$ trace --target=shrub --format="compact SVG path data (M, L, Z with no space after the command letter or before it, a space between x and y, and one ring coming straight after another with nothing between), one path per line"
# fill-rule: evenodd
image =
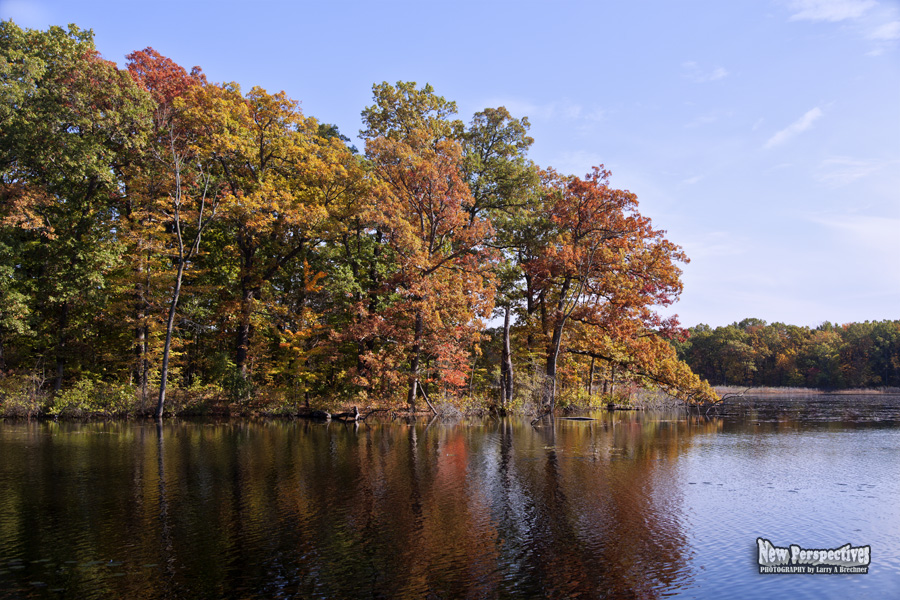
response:
M48 395L42 391L43 379L37 375L31 374L29 375L9 375L0 377L0 417L7 418L35 418L44 412L48 399Z
M92 416L101 416L105 417L120 416L137 411L138 392L132 385L112 384L86 378L78 381L71 387L56 396L49 407L48 414L55 417L80 418L88 418Z

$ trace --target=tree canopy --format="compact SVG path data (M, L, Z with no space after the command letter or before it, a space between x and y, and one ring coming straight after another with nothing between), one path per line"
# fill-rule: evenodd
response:
M284 93L208 81L198 67L188 70L150 48L133 52L123 70L98 56L90 32L78 28L25 31L7 20L0 25L0 296L0 372L9 377L39 374L58 391L84 379L134 387L142 403L157 389L162 413L167 381L179 391L215 389L239 404L274 394L290 402L359 402L420 408L419 399L469 405L476 399L553 406L604 389L650 385L691 403L712 400L715 394L678 357L669 341L683 334L675 318L662 319L656 311L678 299L685 253L640 213L636 194L612 187L612 175L599 164L584 177L560 174L529 160L529 121L501 107L484 108L466 123L456 118L456 104L411 81L373 85L373 104L362 111L362 154L335 125L317 121Z

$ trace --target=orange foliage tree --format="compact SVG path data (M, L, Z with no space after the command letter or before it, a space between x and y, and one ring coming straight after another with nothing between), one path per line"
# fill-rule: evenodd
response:
M448 392L464 384L471 349L493 307L494 286L490 278L490 253L484 243L492 228L488 220L467 210L475 203L461 171L461 146L452 136L456 124L446 119L455 112L455 104L435 95L429 85L417 90L414 83L399 82L396 87L385 83L374 87L375 104L364 111L366 150L377 184L368 222L392 260L378 292L383 299L377 312L361 304L356 333L364 338L376 338L384 342L366 353L362 361L369 375L392 379L405 372L408 384L407 405L414 411L420 391L428 401L423 382L438 381Z
M640 215L636 196L628 191L611 188L608 182L610 173L601 167L596 167L584 178L562 177L551 171L545 173L549 234L535 256L524 265L538 292L548 304L544 322L546 379L545 404L552 412L555 404L559 356L565 350L613 361L637 375L650 377L691 398L712 394L687 369L679 368L670 347L655 338L677 334L676 318L662 319L654 308L671 304L681 292L680 271L676 263L688 261L681 249L667 240L663 231L653 229L650 219ZM572 323L578 326L579 336L570 335ZM616 353L603 353L603 347L616 349Z

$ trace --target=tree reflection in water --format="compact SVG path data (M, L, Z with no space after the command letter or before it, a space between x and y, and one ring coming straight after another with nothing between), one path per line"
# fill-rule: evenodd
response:
M626 415L606 415L602 420L578 423L558 420L536 430L525 421L505 420L462 423L350 424L286 423L60 424L37 454L20 445L4 445L24 467L0 492L5 511L0 556L27 555L61 565L74 560L79 567L46 582L81 597L271 597L418 598L433 597L568 598L579 597L654 598L677 590L693 577L674 463L696 432L716 430L717 421L668 423ZM86 521L103 534L78 534L66 523ZM81 564L112 561L122 564L120 577L107 569ZM47 424L27 426L28 436L45 439ZM96 475L87 486L76 475L85 464ZM59 505L50 495L72 499L51 519L47 514ZM156 444L144 446L144 433L155 432ZM54 532L43 531L49 521L57 524Z

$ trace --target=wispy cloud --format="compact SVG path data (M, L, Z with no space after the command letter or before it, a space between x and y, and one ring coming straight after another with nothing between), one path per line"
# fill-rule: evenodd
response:
M715 110L696 117L684 125L686 129L694 128L712 124L724 119L727 119L732 116L733 112L726 110Z
M787 6L794 12L789 20L804 20L837 22L849 19L858 19L879 3L872 0L791 0Z
M825 114L820 108L816 107L807 112L801 117L786 128L779 131L770 138L765 144L764 148L771 148L785 143L799 134L811 128L814 122L821 118Z
M880 170L885 165L879 161L863 160L846 157L835 157L823 161L817 170L816 177L819 181L827 185L837 187L844 186L866 177Z
M592 167L604 164L604 157L596 152L581 150L564 152L554 157L549 164L553 166L559 172L565 174L571 174L582 176L589 172Z
M810 220L828 228L848 238L851 243L875 252L877 257L893 257L900 256L900 236L896 236L900 228L900 218L846 214L831 216L812 216ZM884 275L891 274L900 282L900 263L892 260L883 269Z
M541 119L546 120L576 120L598 122L606 118L606 111L599 106L587 107L565 99L541 104L533 103L526 100L510 99L498 99L494 98L485 103L486 106L505 106L515 118L527 117L531 120Z
M684 241L682 245L689 256L693 259L740 255L747 254L751 244L744 235L729 231L712 231L699 233Z
M900 40L900 12L896 3L880 3L874 0L787 0L787 6L791 12L790 21L848 22L851 26L849 30L872 43L874 48L867 54L877 57Z
M900 39L900 21L894 21L884 24L871 31L867 37L872 40L881 41L891 41Z
M684 71L684 76L691 81L698 83L704 83L719 80L725 78L729 74L727 70L721 66L713 68L710 70L703 69L699 64L693 61L688 61L681 64Z

